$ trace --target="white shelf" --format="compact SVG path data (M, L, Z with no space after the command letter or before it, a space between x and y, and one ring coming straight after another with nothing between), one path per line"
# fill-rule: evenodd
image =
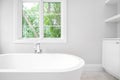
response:
M105 4L109 4L114 5L112 4L117 4L117 0L106 0L105 3Z
M107 19L106 21L105 19L106 24L108 22L119 22L120 20L120 14L116 15Z

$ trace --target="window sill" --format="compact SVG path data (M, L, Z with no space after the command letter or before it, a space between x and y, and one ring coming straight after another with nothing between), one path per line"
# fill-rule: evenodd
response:
M67 42L66 39L58 38L60 39L56 38L52 38L54 39L48 38L41 39L39 38L35 38L37 39L33 38L35 39L31 38L29 39L22 39L14 40L13 43L19 44L23 43L21 44L26 44L39 43L66 43Z

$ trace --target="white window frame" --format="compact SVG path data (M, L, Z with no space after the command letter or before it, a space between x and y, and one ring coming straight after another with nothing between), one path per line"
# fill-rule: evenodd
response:
M14 43L39 43L37 42L42 43L66 43L67 39L67 14L66 16L67 12L67 8L66 10L67 3L66 2L68 1L64 0L14 0L13 11L14 18L13 19L13 27L14 25L13 36L14 36L13 39ZM61 2L61 38L44 38L43 27L43 18L40 18L40 37L38 38L22 38L22 5L23 1L27 2L26 1L32 2L30 1L38 2L40 3L40 7L43 7L43 2ZM42 17L43 13L43 10L40 10L40 14Z

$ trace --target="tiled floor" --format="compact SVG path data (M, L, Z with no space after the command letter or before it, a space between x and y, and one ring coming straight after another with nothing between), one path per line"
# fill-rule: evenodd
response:
M101 72L94 72L88 71L90 72L83 72L81 78L81 80L119 80L117 79L105 72L99 71Z

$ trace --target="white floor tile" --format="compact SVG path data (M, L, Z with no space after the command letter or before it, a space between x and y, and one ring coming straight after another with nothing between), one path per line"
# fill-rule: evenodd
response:
M105 72L100 71L98 72L94 72L91 71L87 72L83 72L81 78L81 80L119 80L109 74Z

